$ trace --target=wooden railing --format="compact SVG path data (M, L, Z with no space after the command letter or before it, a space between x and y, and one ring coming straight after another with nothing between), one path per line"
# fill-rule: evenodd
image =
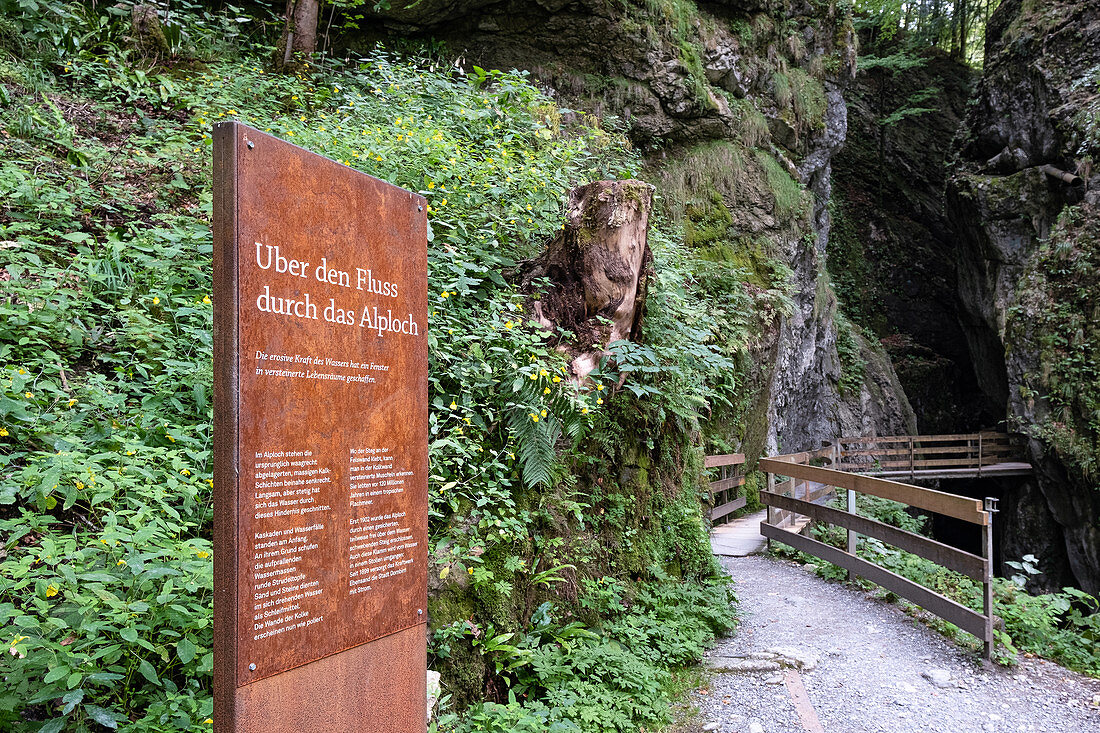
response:
M787 497L801 501L813 503L835 496L835 488L830 485L789 476L785 476L778 479L774 473L768 473L767 491L771 494ZM833 464L836 450L831 445L822 449L783 456L788 462L801 465L828 466ZM795 512L769 505L767 522L777 527L791 529L798 532L808 520L801 520Z
M747 498L738 491L745 484L745 478L738 467L744 464L746 457L742 454L706 456L704 464L706 468L718 468L718 477L709 483L712 510L708 513L712 523L721 520L747 504Z
M1017 436L995 432L981 432L972 434L869 437L848 437L838 439L837 469L846 471L873 473L895 476L909 475L911 480L923 474L933 473L950 474L954 472L980 478L983 468L1024 462L1023 452Z
M759 468L768 474L768 491L761 493L761 501L769 507L769 519L760 525L761 533L771 541L778 541L832 563L894 592L981 639L987 660L991 657L993 644L991 583L992 515L995 511L995 500L987 499L985 504L977 499L813 464L822 463L845 466L838 458L844 453L840 445L814 452L760 459ZM979 613L929 589L857 556L856 546L858 534L872 537L961 573L983 584L983 613ZM980 528L982 536L982 555L975 555L857 514L855 492L888 499L972 523ZM804 536L786 526L797 526L796 516L831 524L847 529L846 549L841 549ZM846 491L846 510L813 503L813 496L833 487ZM799 497L795 488L800 484L819 487Z

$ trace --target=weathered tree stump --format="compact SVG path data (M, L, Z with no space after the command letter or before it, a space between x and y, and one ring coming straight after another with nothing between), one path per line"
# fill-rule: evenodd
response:
M131 20L131 39L135 50L144 58L158 60L166 58L170 55L170 48L160 20L156 6L147 4L141 4L133 6Z
M565 227L549 244L545 252L525 268L521 282L522 289L538 296L531 305L536 320L547 330L565 329L576 335L573 343L560 343L559 348L571 355L573 380L583 381L607 352L606 345L618 340L638 340L645 302L647 274L652 258L647 239L649 217L653 201L653 187L642 181L596 181L570 191Z

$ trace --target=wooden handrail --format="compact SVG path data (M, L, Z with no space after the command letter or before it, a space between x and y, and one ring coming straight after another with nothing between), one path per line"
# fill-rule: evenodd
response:
M932 469L972 469L974 476L979 477L986 473L986 467L1000 463L1025 462L1016 436L1004 433L981 431L976 433L932 436L924 435L912 436L846 437L837 440L837 468L855 472L889 472L896 476L904 472L909 474L909 479L914 480L924 471Z
M833 447L759 459L758 467L767 474L767 491L761 491L761 500L768 508L768 520L761 523L761 533L770 541L779 541L823 559L889 589L981 638L986 659L991 658L993 646L992 609L992 520L994 503L868 475L860 470L899 469L914 478L924 470L951 466L977 470L979 477L983 467L1012 458L1015 452L1011 435L981 432L967 435L935 436L897 436L838 439ZM978 613L919 584L895 574L856 555L856 537L866 535L918 555L983 583L983 613ZM856 514L856 492L897 501L907 505L977 524L982 533L982 555L975 555ZM783 527L794 522L797 515L843 527L847 532L846 550L819 542ZM847 511L813 503L825 493L804 486L801 498L798 494L799 482L812 482L829 490L844 489L847 494ZM810 465L810 461L823 458L834 464L832 468ZM789 478L777 482L776 476Z
M708 487L713 505L709 512L710 521L714 522L731 514L747 504L747 499L736 490L745 483L745 478L743 474L733 471L733 467L743 465L745 461L744 453L706 456L704 460L704 468L719 468L718 478L709 482Z

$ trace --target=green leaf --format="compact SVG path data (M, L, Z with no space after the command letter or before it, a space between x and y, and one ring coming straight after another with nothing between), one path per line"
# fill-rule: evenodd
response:
M59 680L65 677L70 673L70 669L65 665L59 665L49 670L45 676L43 681L47 684L50 684Z
M66 721L65 717L52 719L40 728L39 727L38 733L60 733L63 729ZM65 710L66 714L70 711L69 710Z
M101 707L94 705L86 704L83 709L91 719L97 723L112 730L116 730L118 726L117 720L111 712Z
M181 662L185 664L189 663L195 658L196 652L196 645L187 638L183 638L176 644L177 654Z
M160 685L160 680L153 666L147 661L147 660L142 659L139 665L139 673L149 681L155 685Z
M62 698L62 702L64 705L62 712L67 715L83 700L84 694L84 689L74 689L69 692Z
M125 640L132 643L137 641L138 637L138 633L137 630L131 627L126 627L120 630L120 636Z

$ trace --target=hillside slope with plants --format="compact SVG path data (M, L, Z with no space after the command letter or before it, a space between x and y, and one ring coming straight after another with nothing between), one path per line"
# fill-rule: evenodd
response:
M11 12L0 22L0 107L3 111L0 222L0 355L4 371L0 401L0 617L9 634L0 665L0 724L13 731L208 730L211 723L211 436L211 124L232 117L428 197L430 218L431 664L441 670L454 713L442 712L440 728L499 730L631 730L665 722L681 668L734 622L728 591L716 578L701 507L700 413L732 399L737 387L730 367L749 330L716 320L693 276L692 257L666 227L650 232L655 261L643 338L583 392L562 377L565 361L527 319L521 296L505 276L517 262L535 255L561 223L568 188L594 179L637 177L641 162L624 138L584 114L563 125L558 107L519 73L481 72L469 76L437 57L398 58L383 50L296 76L269 73L264 20L238 13L176 12L165 28L171 56L145 59L129 40L129 19L114 10L39 7ZM757 302L778 296L760 289L729 305L747 323Z

